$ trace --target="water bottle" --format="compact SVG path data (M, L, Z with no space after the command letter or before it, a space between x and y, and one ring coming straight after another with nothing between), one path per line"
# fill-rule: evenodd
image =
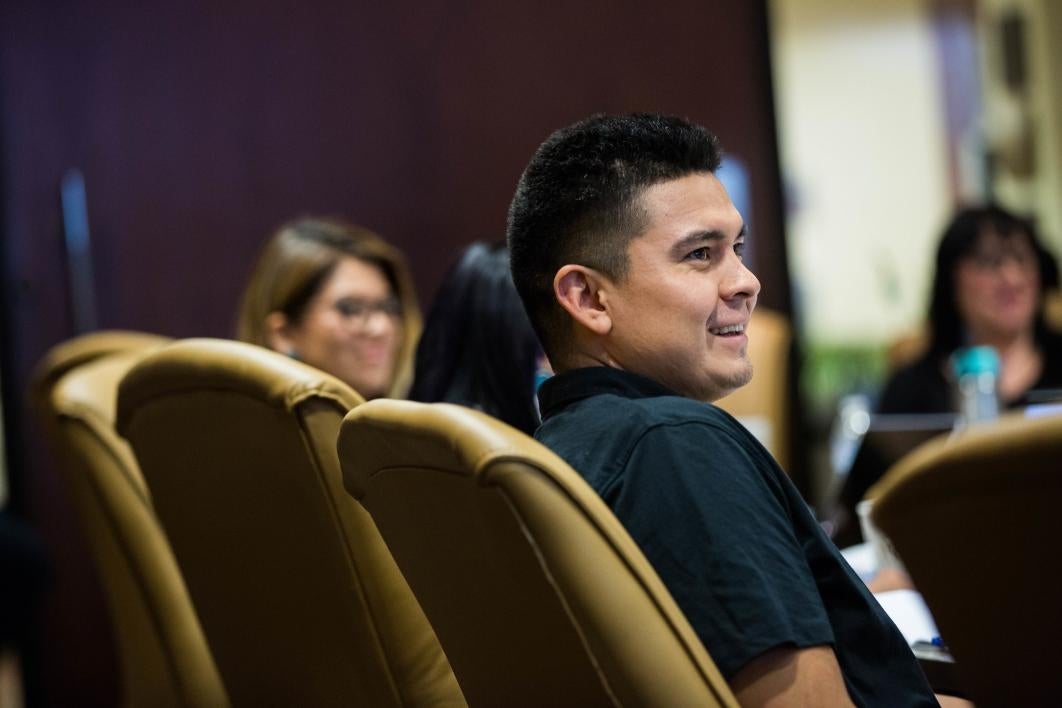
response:
M991 346L977 346L958 350L951 358L951 364L957 388L959 416L958 422L960 426L968 426L995 420L999 413L997 386L1000 368L999 356Z
M842 396L838 404L838 413L830 434L829 445L831 466L835 477L847 476L863 439L869 428L871 420L871 401L868 395L859 393Z

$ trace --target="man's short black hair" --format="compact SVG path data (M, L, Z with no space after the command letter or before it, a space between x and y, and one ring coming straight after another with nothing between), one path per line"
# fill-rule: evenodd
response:
M537 150L520 179L508 216L508 242L513 280L548 356L555 357L567 348L568 319L553 296L554 274L565 264L579 264L598 270L614 280L623 280L628 269L628 242L646 228L646 215L639 202L643 191L652 185L700 172L715 172L721 160L717 138L706 129L678 117L649 114L634 114L619 116L597 115L553 133Z

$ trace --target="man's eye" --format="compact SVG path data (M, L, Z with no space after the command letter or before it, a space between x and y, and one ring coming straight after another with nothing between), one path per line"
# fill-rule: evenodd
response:
M734 244L734 250L739 259L743 259L745 253L746 247L745 242L740 242Z
M710 260L710 253L708 247L701 247L690 252L686 257L687 260L691 260L706 261Z

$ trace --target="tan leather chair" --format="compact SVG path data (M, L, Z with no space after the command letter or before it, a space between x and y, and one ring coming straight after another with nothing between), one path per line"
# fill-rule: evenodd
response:
M35 369L32 379L30 392L34 403L39 410L50 406L49 398L56 382L66 373L76 367L109 354L143 351L173 341L166 337L147 333L123 330L101 330L78 336L58 344L49 350ZM109 407L113 413L113 404Z
M748 355L754 370L753 378L748 384L716 402L718 406L740 420L765 446L783 469L788 470L790 446L789 435L789 361L792 338L792 330L786 316L765 308L756 308L748 329Z
M1044 299L1044 320L1048 327L1057 332L1062 332L1062 290L1056 289L1045 292Z
M123 704L131 706L178 706L211 708L229 703L171 550L153 512L150 498L130 449L114 430L115 402L119 380L147 352L169 340L151 335L112 332L87 335L54 347L39 366L33 389L37 403L92 549L114 628L120 671Z
M690 626L638 548L599 497L568 465L534 440L480 412L454 405L377 400L355 408L344 420L338 444L346 489L368 507L438 634L471 705L494 706L737 706L730 690Z
M132 444L182 569L233 704L297 706L357 705L374 706L464 705L463 698L436 638L367 513L343 492L335 442L342 416L361 400L350 388L333 377L262 347L222 340L185 340L156 351L131 371L120 386L117 427Z
M922 594L956 660L961 683L977 706L1057 706L1062 694L1059 638L1062 634L1062 606L1059 602L1062 572L1056 553L1062 530L1062 416L1037 419L1007 417L996 424L925 444L900 461L867 495L875 499L872 519L889 537Z

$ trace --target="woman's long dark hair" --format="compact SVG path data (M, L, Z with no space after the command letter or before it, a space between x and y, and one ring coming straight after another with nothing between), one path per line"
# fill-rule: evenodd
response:
M1043 316L1043 292L1058 287L1059 279L1058 267L1053 257L1042 244L1031 221L1013 214L997 205L963 208L953 219L945 230L937 250L935 273L932 289L928 317L931 329L930 356L939 359L947 357L956 349L966 344L965 325L958 310L955 294L955 277L958 263L973 254L983 233L990 231L1004 238L1027 238L1037 257L1040 276L1040 294L1035 317L1034 334L1037 342L1042 342L1046 327Z
M503 244L476 243L467 248L445 278L426 321L416 354L414 378L410 399L425 402L450 402L477 408L529 434L539 424L534 398L534 382L537 360L541 349L510 275L508 253Z

